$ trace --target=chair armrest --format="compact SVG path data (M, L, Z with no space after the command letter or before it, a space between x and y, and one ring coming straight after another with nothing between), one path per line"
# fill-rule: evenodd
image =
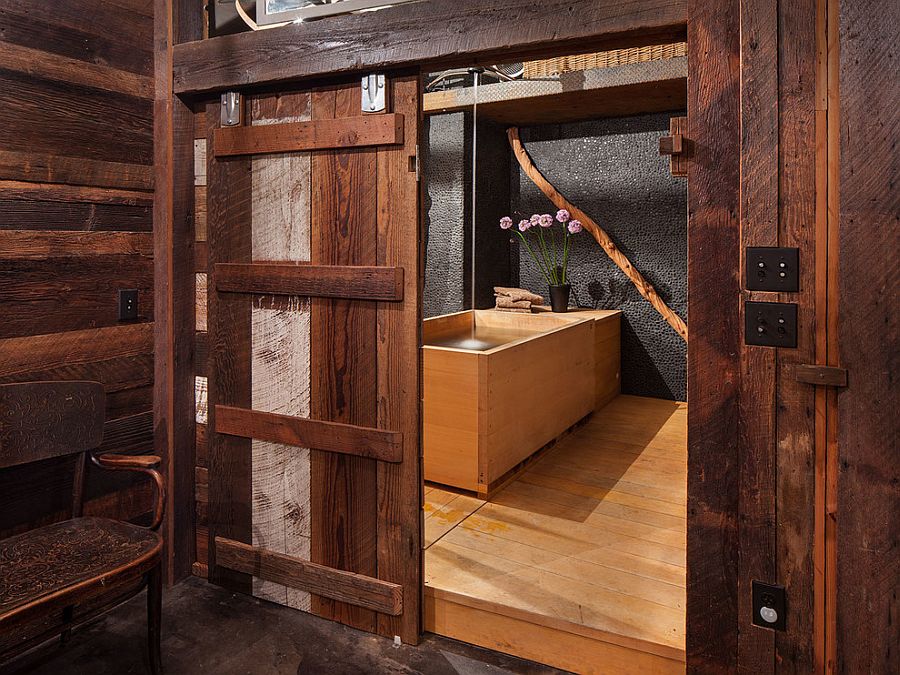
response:
M125 455L109 453L102 455L96 456L97 463L104 468L123 468L146 469L158 468L161 462L161 458L154 455Z
M156 469L162 461L158 456L150 455L125 455L108 453L99 456L89 452L92 463L103 469L111 470L132 471L146 474L154 481L156 488L156 498L153 519L149 529L156 531L161 524L164 515L166 494L165 482L162 476Z

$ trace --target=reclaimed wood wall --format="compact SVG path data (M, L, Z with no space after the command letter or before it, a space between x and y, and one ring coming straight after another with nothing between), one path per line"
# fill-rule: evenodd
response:
M0 382L39 379L89 379L102 381L107 393L106 447L128 452L153 450L153 213L153 6L143 0L56 0L1 0L0 5L0 329ZM0 537L65 516L71 482L70 460L62 459L0 472ZM140 517L152 508L149 488L124 477L88 472L86 513L126 518ZM140 320L119 324L117 292L120 288L139 289Z
M842 673L897 673L900 657L900 477L897 373L900 369L898 343L898 236L900 232L900 153L896 150L900 128L900 88L897 77L897 37L900 30L900 4L892 0L857 2L841 0L839 52L840 100L840 183L838 265L840 331L838 336L840 365L848 370L848 387L837 394L838 429L834 500L837 508L836 549L836 641L833 670Z

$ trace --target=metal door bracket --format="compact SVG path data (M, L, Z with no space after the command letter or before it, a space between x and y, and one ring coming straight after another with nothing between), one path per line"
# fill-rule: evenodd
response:
M386 79L384 74L369 74L362 77L362 96L361 107L363 113L371 113L384 112L386 109Z
M221 100L221 111L220 122L221 126L238 126L242 124L242 107L241 94L233 91L222 93Z

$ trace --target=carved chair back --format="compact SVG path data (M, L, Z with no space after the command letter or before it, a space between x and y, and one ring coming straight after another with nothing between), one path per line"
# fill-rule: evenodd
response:
M36 382L0 384L0 469L27 464L51 458L76 455L73 485L72 517L81 516L85 466L88 452L99 447L102 443L105 417L105 393L101 383L86 381L63 381L59 382Z

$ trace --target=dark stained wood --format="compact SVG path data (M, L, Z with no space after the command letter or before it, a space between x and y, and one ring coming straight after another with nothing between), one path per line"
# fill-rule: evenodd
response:
M157 453L164 458L164 469L170 484L166 526L168 551L165 578L171 583L190 574L195 557L194 506L192 469L195 463L193 348L195 291L194 258L194 147L193 110L171 94L172 47L175 43L202 38L204 14L196 2L157 0L153 3L154 31L157 47L155 55L154 145L155 173L154 229L156 289L155 370L154 405Z
M367 302L313 298L311 302L311 413L310 418L370 427L377 427L376 304ZM371 577L377 577L377 468L375 460L311 450L311 561ZM311 264L371 266L377 265L376 155L373 149L317 152L312 156ZM338 118L356 114L360 104L359 84L312 92L312 118L316 120ZM313 595L313 612L373 633L377 626L374 611Z
M214 539L218 537L252 543L251 464L251 440L217 433L209 435L208 465L210 473L209 532L209 577L212 582L246 593L251 591L252 580L249 575L217 565ZM208 318L210 341L208 397L209 429L215 429L215 412L217 404L251 408L251 295L210 292ZM217 288L217 263L249 263L251 259L251 159L247 158L221 160L207 153L207 188L210 277L209 288ZM218 125L219 102L207 106L208 143L212 143L213 134Z
M364 147L378 145L395 145L403 142L403 116L394 114L359 115L338 119L238 127L227 127L218 129L214 137L214 151L217 156L230 156L341 148Z
M215 288L221 292L292 295L325 298L398 301L403 300L403 268L394 267L321 265L313 265L286 263L256 262L250 264L219 263L216 267Z
M673 176L680 177L686 177L688 170L688 164L691 158L693 145L691 140L684 137L684 133L688 130L689 126L687 117L672 117L670 120L670 134L681 138L681 148L680 153L670 156L670 171Z
M107 519L77 518L52 525L0 541L0 570L5 580L14 579L16 583L7 586L0 602L0 625L10 622L21 614L40 612L50 603L58 605L75 604L81 585L102 583L103 577L111 573L122 574L135 567L147 570L157 561L162 542L158 534L144 528Z
M378 630L383 636L399 635L406 644L417 644L421 628L421 595L424 583L421 527L422 481L420 461L421 451L421 353L419 347L422 316L421 294L422 264L419 184L408 160L416 154L419 133L420 81L417 73L390 77L391 97L395 111L403 114L406 124L403 149L379 148L377 159L378 246L377 261L379 265L396 265L405 268L403 303L399 305L385 303L378 306L378 426L402 432L402 463L378 465L378 578L398 583L403 587L404 609L402 616L378 615Z
M711 327L693 335L688 345L688 457L686 655L688 671L702 672L734 671L737 662L737 600L739 460L737 440L741 341L739 261L739 189L740 125L738 4L728 1L691 0L688 4L688 56L691 69L688 85L689 132L684 134L694 142L694 155L688 169L688 283L691 290L688 313L693 323Z
M139 293L139 320L152 320L154 315L153 282L153 262L149 256L139 255L54 256L41 259L11 260L0 254L0 313L5 318L0 324L0 338L27 336L36 332L51 333L119 325L117 288L137 289ZM5 235L0 232L0 243Z
M900 182L900 156L896 147L900 124L900 96L896 76L896 38L900 25L900 6L895 2L880 0L868 3L839 3L840 47L840 185L838 262L839 363L850 372L850 387L837 393L836 559L836 673L889 673L897 670L900 635L900 546L900 482L897 376L900 371L897 300L898 276L898 186Z
M3 413L0 429L0 469L50 458L80 453L99 447L102 440L104 419L104 393L102 385L96 382L34 382L0 385L0 409Z
M775 486L776 472L776 370L779 353L774 349L741 345L741 413L738 426L739 460L740 559L736 587L739 629L736 662L743 673L771 673L775 666L775 632L753 625L752 580L777 583L776 568ZM741 5L741 131L740 228L742 257L747 246L778 246L778 203L779 138L778 131L779 97L777 60L778 56L778 0L742 0ZM743 301L770 300L770 294L743 291Z
M194 244L194 268L197 273L206 273L208 270L208 246L206 241L196 241Z
M152 106L150 100L71 84L37 79L29 75L0 69L0 128L4 128L4 149L16 151L74 155L102 161L147 164L152 163Z
M837 387L846 387L848 383L848 371L842 368L807 364L800 364L795 367L795 379L799 382L815 385Z
M58 230L120 231L150 232L152 228L152 208L148 205L127 205L80 202L46 201L39 199L3 199L0 189L0 230Z
M62 183L66 184L141 190L151 190L153 186L153 171L151 166L127 163L102 161L40 153L0 150L0 180L13 180L46 183Z
M403 611L403 594L401 586L362 575L344 571L222 538L216 538L216 559L223 565L274 582L313 593L323 597L395 616Z
M672 156L681 154L683 150L683 139L682 135L677 133L659 138L659 151L661 155L667 155Z
M145 192L101 187L36 183L2 180L0 184L0 199L7 200L49 201L97 204L114 204L126 206L153 206L153 196ZM13 229L27 229L25 228L9 228Z
M3 43L4 68L38 79L76 85L91 89L116 93L143 99L151 99L153 95L153 79L149 76L130 73L119 68L72 59L27 46Z
M308 419L226 406L216 406L215 432L299 447L314 447L318 450L370 458L388 462L401 462L402 436L399 432Z
M73 231L57 231L12 230L4 231L0 237L0 260L39 260L70 257L74 258L95 257L109 255L137 255L149 258L153 255L151 235L144 233L122 232L97 232L89 233Z
M538 4L527 0L500 0L486 4L480 0L431 0L371 14L348 15L271 30L243 33L182 45L175 49L175 91L179 94L222 91L253 85L270 84L346 72L362 72L406 66L430 68L447 65L466 65L476 62L505 62L558 49L564 44L582 52L683 40L688 4L685 0L635 0L625 5L584 0L547 0ZM359 114L359 101L347 114Z
M786 631L775 634L775 647L780 667L793 672L812 672L816 669L815 654L814 552L816 515L815 462L815 390L792 377L796 365L814 362L816 358L816 161L817 51L819 47L815 26L821 4L813 0L798 0L778 5L779 35L778 75L779 87L779 246L797 247L801 252L800 293L779 294L778 301L798 303L798 349L778 351L776 377L776 463L775 478L776 500L776 573L778 582L784 584L790 597L786 619Z

